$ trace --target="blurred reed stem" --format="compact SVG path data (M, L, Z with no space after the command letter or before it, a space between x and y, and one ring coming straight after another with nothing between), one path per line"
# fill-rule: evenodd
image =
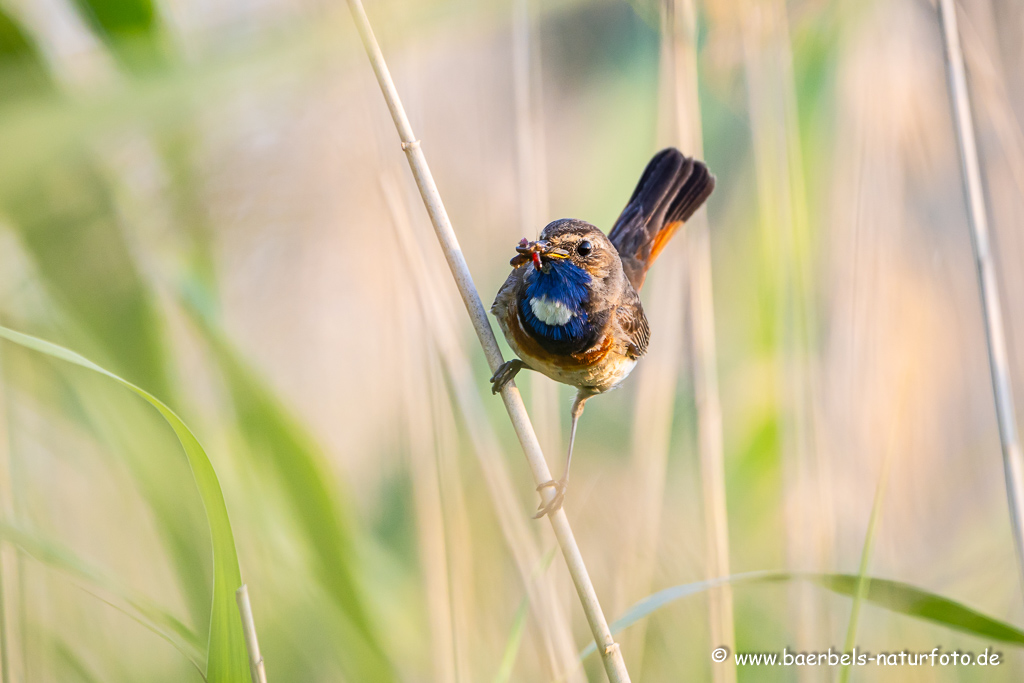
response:
M436 443L431 412L431 402L420 400L419 387L426 386L430 344L402 346L405 350L402 389L408 445L409 468L412 486L418 549L422 571L429 629L430 652L433 666L433 680L439 683L455 683L456 677L454 634L448 578L449 574L440 487L435 449ZM415 303L403 297L396 297L398 333L409 339L425 337L425 329ZM394 268L395 276L408 278L406 269Z
M473 625L470 605L474 605L471 538L467 508L458 463L459 446L455 420L448 392L433 343L427 343L427 388L433 421L434 446L433 451L439 487L446 555L448 593L450 604L455 680L460 683L472 682L470 652L479 651L480 633Z
M17 550L4 540L0 545L0 680L4 683L21 682L20 667L17 662L19 637L15 606L17 602L19 561ZM4 357L0 353L0 513L5 521L13 522L17 519L14 504L13 466L10 429L8 394L8 383L2 378Z
M516 0L512 9L512 56L519 202L521 235L536 237L547 221L548 213L547 173L540 44L536 13L531 8L531 0ZM529 373L532 416L539 440L544 450L555 453L562 447L558 385L543 373Z
M548 165L545 126L541 36L538 16L541 9L530 0L515 0L512 7L511 35L512 39L513 95L515 111L516 162L518 174L518 201L521 235L536 238L549 220ZM563 410L559 402L559 384L541 373L531 371L526 378L530 385L530 412L543 452L559 452L563 447L561 421ZM553 675L563 669L582 681L582 673L574 660L574 654L564 647L573 641L567 624L565 629L540 629L544 647L553 665ZM545 585L551 598L559 594L552 578ZM533 609L547 611L546 607L534 603ZM560 619L567 602L558 607ZM558 636L558 644L552 641L552 635ZM555 664L560 657L562 664Z
M709 580L729 576L730 561L721 406L719 395L710 239L707 211L703 209L694 216L687 227L690 334L704 513L706 576ZM666 6L676 134L689 153L703 157L703 137L699 102L696 42L697 20L694 0L669 0ZM724 584L709 591L710 636L714 647L724 646L735 652L735 636L732 587ZM729 657L726 663L711 668L716 683L733 683L736 679L735 662Z
M1016 424L1016 417L1000 294L995 262L989 237L988 221L973 122L971 103L957 23L956 8L954 0L939 0L938 7L942 31L951 104L959 145L964 188L983 311L990 368L1004 464L1005 481L1021 580L1024 589L1024 471L1024 459Z
M380 183L391 214L396 237L420 312L420 317L442 360L448 381L466 425L501 531L530 601L531 613L535 616L542 646L547 657L551 678L558 680L582 681L571 630L550 576L536 571L542 557L516 494L502 456L500 442L491 427L474 381L470 364L458 338L454 312L446 303L449 299L443 291L442 274L428 262L414 232L394 181L385 175Z
M889 482L892 463L895 457L898 434L903 420L903 410L911 383L905 379L902 384L901 399L890 430L889 441L882 462L861 554L857 577L856 590L852 597L851 610L844 643L843 652L852 652L856 644L861 609L870 588L870 579L868 573L882 507ZM850 675L850 663L842 666L838 679L839 683L847 683Z
M1017 121L1007 84L1007 74L999 55L995 52L986 36L982 35L979 27L966 21L960 36L964 48L965 60L972 64L972 84L974 99L985 113L998 139L1017 192L1018 199L1024 199L1024 133ZM1012 290L1012 284L1004 279L1004 288ZM1004 277L1011 276L1005 268L1002 272ZM1011 252L1012 248L1004 244L1004 250ZM995 26L989 26L990 32L995 30Z
M639 370L632 428L631 459L634 476L632 533L627 538L620 573L620 600L627 605L650 593L659 558L658 552L676 399L685 345L684 327L686 310L687 248L686 240L695 220L691 217L679 238L671 242L660 257L660 265L649 281L646 308L651 319L658 321L656 334L645 362ZM685 154L700 156L699 145L695 145L689 128L679 126L687 116L679 111L683 80L696 75L677 71L677 9L674 2L666 0L660 6L661 41L659 87L659 137L664 142L681 148ZM631 655L633 674L642 678L643 656L646 650L648 621L640 621L623 638Z
M347 0L354 20L399 134L400 139L424 203L492 372L503 363L502 355L457 239L428 166L419 141L415 137L360 0ZM616 683L630 680L620 648L613 638L564 510L560 509L548 516L575 585L610 681ZM501 390L501 395L538 486L552 478L518 389L511 381ZM548 488L544 490L545 504L556 494Z
M834 539L834 515L825 483L830 480L828 460L815 442L813 352L811 332L810 278L805 271L810 231L792 52L786 3L781 0L755 0L739 3L742 13L739 20L752 133L760 227L775 320L772 343L777 385L777 418L779 422L787 564L794 570L826 571L831 564ZM826 646L821 635L827 632L827 613L806 585L794 586L796 638L804 646ZM801 681L820 677L820 672L802 668L797 675Z
M236 600L240 613L246 648L249 658L251 676L253 683L267 683L264 661L260 651L247 586L244 584L236 590Z

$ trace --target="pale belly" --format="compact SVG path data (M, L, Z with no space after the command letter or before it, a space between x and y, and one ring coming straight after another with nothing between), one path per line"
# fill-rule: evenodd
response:
M624 355L612 354L602 363L586 368L566 368L532 357L527 354L519 353L521 359L525 361L531 368L557 381L577 387L590 389L597 393L602 393L613 389L627 377L636 365L637 361Z
M505 337L513 351L534 370L540 372L556 381L580 388L588 389L596 393L603 393L614 388L626 378L637 364L636 360L613 348L598 362L590 365L582 365L567 359L544 358L532 353L517 342L516 335L509 328L509 323L518 324L518 320L510 321L504 316L497 317Z

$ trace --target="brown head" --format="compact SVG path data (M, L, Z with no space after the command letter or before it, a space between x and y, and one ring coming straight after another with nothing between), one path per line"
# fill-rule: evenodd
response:
M522 242L517 250L520 254L512 261L513 265L542 269L550 262L566 260L588 273L591 278L592 301L598 302L605 297L617 297L626 282L618 252L605 234L591 224L577 219L560 219L550 223L544 228L536 242Z

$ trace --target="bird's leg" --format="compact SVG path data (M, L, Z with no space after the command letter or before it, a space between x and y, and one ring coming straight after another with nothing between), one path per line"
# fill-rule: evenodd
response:
M490 379L492 386L492 394L497 394L509 381L513 380L520 370L529 368L528 364L517 358L505 362L501 365Z
M554 512L561 508L567 487L575 437L579 418L583 412L585 402L594 394L583 389L579 389L571 409L571 423L568 450L564 473L561 479L549 481L537 486L538 492L549 487L555 488L555 494L549 502L540 504L533 519L537 519Z

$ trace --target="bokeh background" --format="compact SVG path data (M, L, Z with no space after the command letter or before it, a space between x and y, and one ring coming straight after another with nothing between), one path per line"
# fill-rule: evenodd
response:
M271 681L603 681L597 657L572 664L591 637L547 523L528 520L537 501L529 475L421 205L384 104L344 4L304 0L1 0L0 5L0 324L67 345L156 395L179 413L203 442L221 481ZM652 153L670 143L705 158L719 187L694 223L709 239L727 534L709 539L695 383L702 357L692 341L710 320L697 304L694 235L677 237L643 289L653 332L652 353L620 390L591 401L582 420L566 508L609 619L658 589L708 579L708 544L727 543L731 574L764 569L857 573L877 490L881 489L868 573L933 591L1011 624L1024 622L1024 604L1012 542L984 336L936 9L927 0L844 1L791 0L479 2L379 0L366 7L486 304L505 277L516 241L567 215L609 229ZM0 477L3 682L202 680L211 597L211 542L203 505L180 447L155 410L110 381L4 342L0 347ZM1024 4L1010 0L963 0L960 17L1017 388L1024 389L1024 39ZM852 600L807 584L776 582L735 586L735 648L742 651L839 649L847 636ZM734 673L709 661L718 627L705 590L665 606L620 636L633 681L728 680ZM1018 680L1024 667L1019 650L865 603L855 641L866 651L996 648L1005 655L1000 668L856 669L851 680ZM560 471L571 391L539 377L520 380L553 471ZM821 669L739 669L740 680L832 680L839 672Z

